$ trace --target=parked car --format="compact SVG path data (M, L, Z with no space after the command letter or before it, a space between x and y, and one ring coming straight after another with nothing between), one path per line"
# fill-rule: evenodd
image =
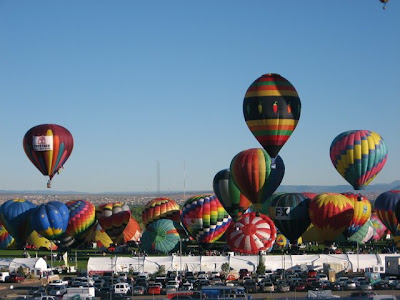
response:
M239 278L242 279L246 276L250 276L251 275L248 269L240 269L239 272Z
M160 285L152 284L148 286L147 293L150 295L160 295L162 290L162 287Z
M307 288L306 284L303 282L294 282L291 286L291 290L294 291L305 291Z
M374 283L372 286L374 290L384 290L389 289L389 286L387 282L383 281L379 281L379 282Z
M48 295L53 296L62 296L67 292L67 288L63 285L57 285L59 286L55 286L49 287L48 291Z
M346 281L343 287L345 288L343 289L350 290L355 290L357 288L356 284L354 280L352 280L350 279Z
M357 285L357 289L362 290L372 290L372 286L371 283L370 283L366 280L361 280L356 283Z
M263 292L274 292L275 290L275 286L271 281L269 282L264 281L260 283L259 289Z
M279 284L278 287L278 291L281 292L290 292L290 286L287 282L283 282Z
M17 274L11 274L7 277L6 278L6 282L12 283L16 283L23 282L25 279L25 277L21 275Z
M145 291L145 288L142 286L133 286L132 290L132 294L135 295L144 295Z
M256 281L251 279L248 279L244 281L243 285L247 293L257 293L258 289Z

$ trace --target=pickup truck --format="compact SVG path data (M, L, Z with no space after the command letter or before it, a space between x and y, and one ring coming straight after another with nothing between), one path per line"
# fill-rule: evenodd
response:
M69 282L67 280L63 281L65 280L54 280L50 282L49 285L50 286L67 286Z

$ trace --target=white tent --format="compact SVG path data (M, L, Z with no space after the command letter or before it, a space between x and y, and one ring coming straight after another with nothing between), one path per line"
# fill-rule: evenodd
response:
M33 276L39 276L40 273L47 270L47 262L42 258L3 258L1 259L0 260L0 268L5 269L7 269L9 273L16 272L17 272L19 268L23 268L28 270Z
M254 255L252 256L183 256L173 255L171 256L122 257L91 257L88 262L87 271L91 273L113 272L123 272L134 271L154 273L158 271L160 266L164 265L166 271L174 270L193 271L221 271L222 264L228 263L231 268L235 270L246 269L250 271L256 271L261 256ZM355 271L358 269L364 269L379 265L385 265L385 256L398 256L398 254L334 254L330 255L320 254L312 255L263 255L261 257L267 269L275 270L282 268L288 269L303 266L307 266L308 268L321 269L324 264L333 264L340 265L342 270Z

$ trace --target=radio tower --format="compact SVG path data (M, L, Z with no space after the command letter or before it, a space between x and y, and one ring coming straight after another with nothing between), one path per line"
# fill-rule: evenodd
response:
M158 160L156 161L157 177L157 195L160 196L160 164Z

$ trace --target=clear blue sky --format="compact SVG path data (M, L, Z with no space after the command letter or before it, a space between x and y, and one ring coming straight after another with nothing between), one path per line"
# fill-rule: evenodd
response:
M353 129L366 129L375 131L382 135L390 152L386 166L373 183L389 183L400 178L399 92L400 82L400 2L392 0L384 11L379 0L241 1L232 0L210 1L103 1L99 0L69 1L0 0L0 189L45 190L47 180L30 162L22 149L22 138L28 129L41 123L56 123L68 128L74 136L75 148L62 173L53 179L53 189L63 191L102 192L157 191L156 161L160 161L161 191L183 190L184 160L186 164L186 190L211 190L213 177L220 170L228 167L233 156L243 150L260 146L246 126L242 111L243 97L249 85L263 73L278 73L285 77L296 87L302 102L302 112L299 125L280 153L287 166L283 184L320 185L347 184L333 167L329 157L329 145L340 132Z

